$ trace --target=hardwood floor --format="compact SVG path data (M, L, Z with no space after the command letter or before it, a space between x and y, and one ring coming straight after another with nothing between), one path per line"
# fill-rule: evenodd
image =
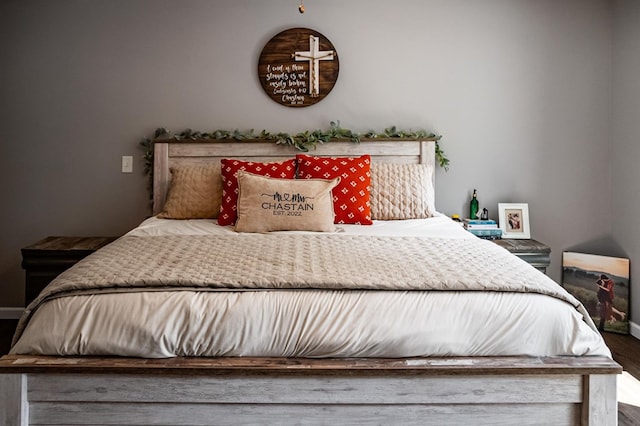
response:
M640 426L640 341L632 336L628 335L620 335L612 333L604 333L603 335L607 344L611 350L616 361L623 366L624 372L618 379L618 408L619 426Z
M604 332L603 336L607 344L611 350L616 361L624 367L624 370L628 371L631 375L640 380L640 340L637 339L630 335L623 335Z

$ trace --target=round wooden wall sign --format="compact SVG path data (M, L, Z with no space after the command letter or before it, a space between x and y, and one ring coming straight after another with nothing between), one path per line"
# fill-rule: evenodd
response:
M258 65L258 73L260 82L267 95L276 102L287 107L305 107L318 103L328 95L336 83L339 71L339 64L338 55L332 43L324 36L318 32L307 28L294 28L280 32L268 41L261 53Z

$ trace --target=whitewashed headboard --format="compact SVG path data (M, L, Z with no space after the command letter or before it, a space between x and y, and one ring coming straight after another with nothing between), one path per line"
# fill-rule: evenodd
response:
M221 140L169 140L155 140L154 148L153 211L154 215L160 212L165 202L171 178L170 169L173 165L184 164L199 164L210 163L225 158L235 158L244 160L263 161L277 161L291 157L302 152L290 145L279 145L272 141L260 140L243 141ZM428 165L435 168L435 141L399 140L371 140L358 143L347 141L333 141L318 145L316 149L309 150L308 154L323 156L357 156L367 154L371 155L373 162L416 163Z

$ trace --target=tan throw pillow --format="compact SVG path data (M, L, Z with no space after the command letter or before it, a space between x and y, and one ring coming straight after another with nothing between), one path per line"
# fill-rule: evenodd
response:
M433 216L435 212L435 193L433 185L433 168L420 164L386 163L372 163L371 168L371 186L370 193L371 215L372 219L383 220L398 220L428 218Z
M331 180L315 179L296 180L271 178L252 174L240 170L237 174L239 189L237 209L238 217L235 228L237 232L256 232L260 233L283 230L331 232L335 231L332 190L340 181L339 177Z
M197 219L216 218L219 214L222 195L222 189L221 168L219 164L201 165L177 166L171 167L171 181L166 201L162 211L156 217L170 219Z

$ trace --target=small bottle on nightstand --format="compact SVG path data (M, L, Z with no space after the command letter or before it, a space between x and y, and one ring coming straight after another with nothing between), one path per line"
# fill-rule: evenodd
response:
M479 203L477 197L477 193L476 189L474 189L472 199L470 203L470 219L477 219L477 215L479 210Z

